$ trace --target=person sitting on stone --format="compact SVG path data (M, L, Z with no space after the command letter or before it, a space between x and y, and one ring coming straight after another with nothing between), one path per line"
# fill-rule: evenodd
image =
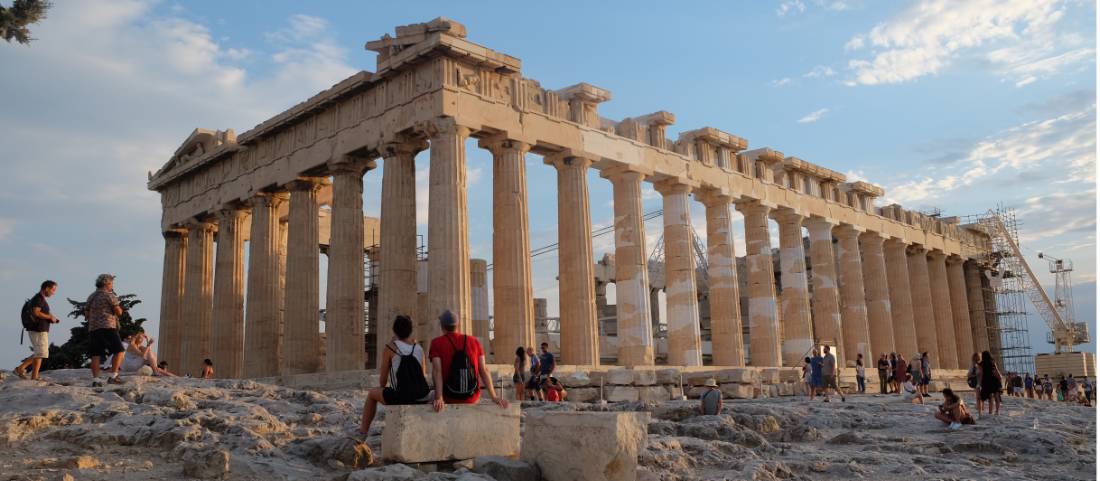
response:
M475 404L479 401L481 392L480 386L484 386L493 401L502 408L507 408L509 404L507 400L498 396L487 368L483 349L476 337L464 334L458 332L458 320L450 310L444 312L438 317L443 334L431 341L429 355L432 364L434 385L436 386L433 407L437 412L443 410L445 403Z
M916 404L924 404L923 397L919 391L918 387L913 382L912 374L906 372L905 379L901 386L901 392L902 400Z
M526 393L528 400L543 400L541 386L542 384L540 358L535 352L534 347L528 346L526 349L526 353L530 362L530 373L527 380L526 387Z
M567 393L563 385L559 382L557 378L550 375L544 383L543 389L546 401L551 402L561 402L566 400Z
M212 360L208 358L203 360L203 366L201 374L201 379L213 379L215 376L214 366Z
M432 394L426 381L426 367L423 350L413 337L413 323L409 317L399 314L393 321L392 329L394 336L386 345L383 352L379 371L379 387L368 390L357 434L366 437L377 410L377 405L398 405L425 404L431 400Z
M942 392L944 399L943 403L935 414L935 418L945 423L952 430L957 430L964 424L975 424L975 421L968 411L963 400L949 388L945 388Z
M702 415L717 415L721 413L722 407L722 394L716 381L714 378L707 378L704 383L704 390L700 397L700 403L699 410Z
M124 339L125 349L125 355L122 365L122 371L127 372L137 372L144 366L149 366L155 376L176 377L174 374L160 368L155 352L151 347L155 341L146 335L143 330L136 333Z
M178 377L178 375L171 373L168 369L168 363L165 361L161 361L157 363L157 368L162 371L164 371L168 375L172 377Z

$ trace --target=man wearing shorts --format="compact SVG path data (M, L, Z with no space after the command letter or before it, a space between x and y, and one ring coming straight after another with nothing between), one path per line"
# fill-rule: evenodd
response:
M824 386L824 402L829 402L829 388L833 389L842 399L842 403L846 400L837 383L838 372L837 365L837 359L830 351L830 347L826 345L824 348L824 359L822 365L822 371Z
M111 374L107 382L111 384L124 384L123 380L118 377L125 351L119 334L118 316L122 314L122 309L118 298L113 291L113 282L114 276L109 274L100 274L95 281L96 291L91 294L86 301L84 313L88 322L90 345L91 368L93 380L92 387L99 387L103 385L99 378L101 357L113 356Z
M57 289L57 283L51 280L46 280L40 286L40 291L30 299L30 315L35 322L33 326L27 330L34 353L14 369L15 374L23 379L27 379L26 368L32 368L30 380L38 380L42 361L49 357L49 345L48 334L50 325L61 321L50 313L50 308L46 299L54 294Z

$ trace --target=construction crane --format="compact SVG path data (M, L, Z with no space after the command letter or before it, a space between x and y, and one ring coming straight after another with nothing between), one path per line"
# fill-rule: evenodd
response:
M1055 353L1071 351L1075 345L1089 342L1087 324L1074 322L1070 278L1072 263L1062 259L1048 258L1040 253L1039 257L1048 261L1051 273L1056 275L1055 297L1053 301L1042 287L1037 277L1023 256L1014 238L1006 227L1000 215L991 210L978 221L990 236L997 255L994 266L1004 272L1003 277L1017 276L1025 292L1038 313L1047 324L1050 330L1047 341L1055 345ZM1010 252L997 252L997 247L1008 248Z

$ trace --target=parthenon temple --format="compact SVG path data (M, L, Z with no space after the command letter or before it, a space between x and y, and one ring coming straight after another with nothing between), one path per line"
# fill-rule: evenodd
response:
M539 156L556 171L560 363L593 366L612 358L619 366L800 366L814 345L833 345L842 363L851 364L859 353L870 362L883 352L928 353L935 369L966 369L971 352L989 350L994 339L980 255L990 250L988 235L953 218L927 216L896 204L882 206L883 189L769 147L753 147L744 139L713 127L695 128L667 138L676 115L662 110L616 121L599 116L600 105L612 98L610 91L583 82L553 91L522 75L521 60L469 41L463 24L441 18L402 27L365 46L377 54L376 72L362 71L245 132L196 129L162 168L150 176L148 188L161 193L165 242L159 356L181 372L197 374L204 357L214 360L221 377L255 377L370 368L367 332L385 330L398 313L413 316L420 341L437 335L436 315L448 308L459 317L460 331L481 336L505 363L517 346L536 345L526 156ZM587 169L597 169L613 190L614 250L607 275L616 286L615 343L601 343L597 319L597 261L594 256ZM466 141L471 138L492 154L492 278L489 286L485 261L469 258ZM666 295L667 333L659 356L642 207L642 182L649 182L663 199L663 284ZM418 249L414 158L426 149L430 163L426 261ZM709 341L701 328L699 269L691 216L693 201L705 205L705 272ZM380 218L363 217L364 178L382 162ZM366 325L365 271L375 264L378 288L373 327ZM732 209L743 214L746 253L734 252ZM321 302L321 254L327 255L325 302ZM778 240L769 233L772 219L778 224ZM739 276L738 255L745 255Z

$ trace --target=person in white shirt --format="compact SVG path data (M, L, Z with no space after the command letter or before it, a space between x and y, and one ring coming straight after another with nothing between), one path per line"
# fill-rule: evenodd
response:
M913 382L912 375L907 373L904 381L901 387L901 392L902 400L916 404L924 404L923 397L916 386Z

